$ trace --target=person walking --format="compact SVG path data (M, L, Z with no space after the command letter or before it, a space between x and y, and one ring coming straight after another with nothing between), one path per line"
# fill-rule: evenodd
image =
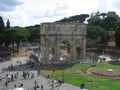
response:
M43 90L43 84L41 84L41 90Z
M16 88L16 84L14 84L14 88Z
M5 83L7 89L8 84L7 80Z
M52 87L52 90L54 90L54 84L52 82L52 86L51 84Z
M37 86L34 86L34 90L37 90Z
M37 81L35 79L34 84L36 87L37 85Z

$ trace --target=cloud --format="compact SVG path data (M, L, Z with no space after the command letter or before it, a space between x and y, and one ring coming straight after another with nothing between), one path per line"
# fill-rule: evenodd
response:
M22 4L22 1L18 0L0 0L0 11L6 12L7 11L11 11L15 9L15 7Z
M62 16L62 17L67 13L65 12L67 8L66 6L60 6L57 4L56 3L56 8L53 10L46 10L42 15L38 10L38 13L37 11L35 15L32 15L36 18L53 18L57 16Z
M97 3L99 3L96 9L101 12L102 10L102 12L106 12L107 10L106 11L107 7L107 3L106 0L101 0L103 1L99 0L99 2Z
M120 4L119 6L120 2L119 0L117 0L111 5L115 8L116 8L116 11L117 9L120 15Z
M10 19L11 23L11 25L18 25L22 26L41 23L42 22L51 22L59 20L65 17L67 17L78 14L86 13L88 14L92 12L96 8L98 0L94 0L90 1L86 0L82 1L84 0L23 0L21 4L21 1L18 2L20 3L16 3L13 8L15 10L8 12L2 13L4 16L5 22L8 19ZM6 2L6 5L8 5L8 2ZM8 11L10 10L8 9L7 9ZM15 7L16 6L18 7Z
M74 15L87 14L91 14L93 12L100 11L101 14L101 12L105 12L112 11L110 10L117 12L120 16L120 11L119 0L0 0L0 14L4 19L5 22L8 19L10 19L11 25L14 26L25 26L37 24L44 22L53 22L61 19L65 17L68 17Z
M117 13L120 17L120 6L118 5L120 2L119 0L105 0L106 2L106 14L108 11L112 11L116 12L116 15ZM101 7L102 7L102 6L101 5Z

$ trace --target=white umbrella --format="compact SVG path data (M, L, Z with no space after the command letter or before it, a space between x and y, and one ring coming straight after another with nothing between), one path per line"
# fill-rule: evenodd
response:
M8 78L11 78L11 75L8 75Z

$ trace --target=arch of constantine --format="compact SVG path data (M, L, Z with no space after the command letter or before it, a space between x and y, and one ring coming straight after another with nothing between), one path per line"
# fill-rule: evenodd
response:
M40 45L41 43L40 48L41 51L40 56L40 60L47 62L52 61L52 62L61 61L77 61L85 59L86 49L86 25L82 23L65 23L61 22L63 23L42 23L41 25L41 29L40 36L41 34L40 41Z

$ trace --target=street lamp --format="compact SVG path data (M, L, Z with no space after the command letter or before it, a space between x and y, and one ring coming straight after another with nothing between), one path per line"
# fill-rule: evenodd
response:
M63 59L64 58L60 57L60 61L63 61Z
M40 62L42 57L41 58L41 54L39 54L38 57L39 62Z
M12 57L10 58L11 60L11 67L12 65Z
M11 63L10 68L12 65L12 56L13 52L12 54L12 48L10 46L10 61Z

